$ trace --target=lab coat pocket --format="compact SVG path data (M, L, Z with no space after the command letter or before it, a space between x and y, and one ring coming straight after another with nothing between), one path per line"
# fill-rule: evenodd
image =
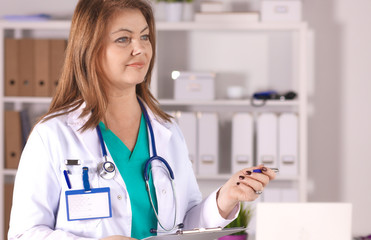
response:
M92 160L84 160L82 165L70 165L61 167L61 171L62 177L65 183L63 184L62 185L64 190L75 189L73 190L80 189L84 189L82 174L83 176L83 167L88 167L88 171L89 183L91 188L98 188L99 186L97 167L97 165L96 161ZM66 175L65 170L68 174Z
M73 234L81 236L96 236L99 231L100 231L101 227L100 227L102 220L103 219L89 219L85 220L68 221L65 226L63 226L64 229Z

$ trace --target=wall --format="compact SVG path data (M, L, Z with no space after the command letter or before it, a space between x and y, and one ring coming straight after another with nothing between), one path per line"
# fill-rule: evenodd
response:
M315 33L315 79L313 95L310 99L314 106L314 111L309 120L309 177L314 183L314 188L309 197L309 201L344 201L353 203L353 233L357 235L371 234L370 220L371 210L370 206L371 200L369 169L371 169L371 127L370 123L371 117L371 95L367 92L371 91L371 70L370 66L371 58L371 31L369 27L371 20L371 2L367 0L354 1L350 0L308 0L304 2L304 16Z
M315 32L314 77L313 90L310 97L312 109L309 120L309 176L312 186L309 195L309 201L344 201L353 203L353 232L358 235L371 233L370 221L371 211L371 198L369 170L371 166L371 121L371 96L369 92L371 88L370 78L371 74L371 31L369 25L371 21L371 1L367 0L303 0L304 10L304 18ZM11 0L0 0L0 15L7 14L25 14L43 12L56 14L60 16L71 14L77 0ZM237 3L244 5L244 0L238 0ZM249 0L253 4L257 3L253 0Z

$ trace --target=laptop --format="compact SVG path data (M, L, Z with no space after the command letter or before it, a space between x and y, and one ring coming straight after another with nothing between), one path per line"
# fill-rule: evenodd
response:
M341 240L351 240L352 206L350 203L258 203L256 210L256 240Z

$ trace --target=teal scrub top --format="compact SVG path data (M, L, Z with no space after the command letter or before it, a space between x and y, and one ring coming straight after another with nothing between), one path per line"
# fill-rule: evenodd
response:
M131 237L133 238L140 239L155 235L155 234L150 233L150 228L157 229L157 220L149 199L147 190L146 189L143 174L144 165L149 158L149 145L147 128L145 119L142 113L138 137L133 152L131 152L121 140L110 130L106 128L103 122L99 123L103 138L112 157L125 183L131 202L132 218ZM157 212L157 201L151 174L150 176L149 184L154 205Z

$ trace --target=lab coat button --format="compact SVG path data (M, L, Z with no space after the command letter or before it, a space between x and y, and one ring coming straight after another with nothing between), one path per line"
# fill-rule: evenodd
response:
M121 200L123 198L121 197L123 196L119 195L117 196L118 200Z
M162 191L162 194L166 195L164 194L166 194L166 190L164 188Z

